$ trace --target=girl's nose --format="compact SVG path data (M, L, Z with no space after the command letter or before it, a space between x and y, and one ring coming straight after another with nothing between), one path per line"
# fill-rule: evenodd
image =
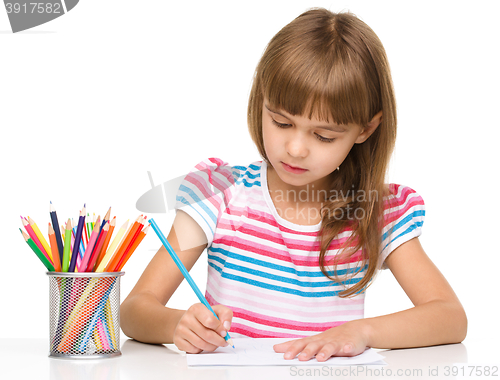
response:
M298 134L292 137L287 141L286 148L287 151L290 156L295 157L303 158L307 156L309 152L308 148L304 139Z

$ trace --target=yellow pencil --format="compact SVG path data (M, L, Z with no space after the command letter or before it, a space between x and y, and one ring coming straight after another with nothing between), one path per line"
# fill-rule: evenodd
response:
M28 216L28 221L39 240L45 250L49 256L52 262L53 262L52 254L51 249L49 245L39 229L35 222Z
M110 246L109 247L95 272L103 272L103 271L111 258L115 252L118 246L118 244L125 233L125 229L126 230L129 223L128 219L121 227L117 233Z

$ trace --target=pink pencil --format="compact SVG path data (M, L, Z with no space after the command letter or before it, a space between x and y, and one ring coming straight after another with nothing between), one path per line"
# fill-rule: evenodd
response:
M54 263L52 261L43 247L37 236L27 220L21 216L22 223L24 227L33 241L49 261L50 263Z
M99 228L94 228L91 235L89 242L85 250L83 259L78 268L78 272L84 272L88 264L93 248L97 240L99 233ZM98 217L98 219L96 223L99 224L100 222L100 217Z
M103 346L104 350L109 350L110 348L108 340L105 332L104 329L103 323L101 318L99 318L97 328L98 326L98 331L101 342Z

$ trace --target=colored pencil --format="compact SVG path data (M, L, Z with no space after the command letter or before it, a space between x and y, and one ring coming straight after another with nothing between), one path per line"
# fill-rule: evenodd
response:
M51 201L50 204L50 215L54 229L57 245L60 258L60 264L63 260L63 256L64 248L61 233L59 229L59 224L56 211L54 206Z
M103 272L105 269L108 263L113 256L116 251L118 245L120 241L124 235L126 230L129 223L128 219L120 228L117 234L109 247L95 272Z
M84 206L80 213L79 218L77 230L75 237L75 240L72 253L71 262L69 268L69 272L74 272L77 262L77 258L79 254L80 245L83 227L83 226L85 219L84 220L85 212L86 208L84 203Z
M102 230L102 229L106 223L107 222L108 222L110 218L111 206L108 210L108 211L105 215L100 227L100 230Z
M147 226L141 231L133 243L131 247L118 264L117 269L116 267L114 271L121 271L123 267L139 245L146 235L150 225Z
M142 217L139 217L134 223L132 227L128 233L124 238L122 243L108 265L105 270L107 272L111 272L116 266L121 257L127 248L134 237L139 228L142 228Z
M201 303L203 303L213 314L217 319L219 319L217 315L212 308L199 289L187 270L184 265L175 252L159 228L154 219L150 219L150 224L155 232L181 272L196 294ZM224 338L224 339L234 347L234 346L228 332Z
M99 253L99 257L97 259L96 264L96 268L99 266L105 254L110 241L116 224L116 215L109 223L110 228L109 229L108 233L101 249Z
M87 272L92 272L94 268L96 261L105 239L107 234L108 234L109 228L109 223L106 223L101 232L98 239L97 243L96 243L90 258L86 269L84 270Z
M20 229L19 230L21 231L22 235L26 242L31 248L42 262L44 264L48 271L55 271L55 269L52 264L33 241L29 235L25 233Z
M93 249L98 238L99 232L99 228L94 228L92 232L91 237L88 244L84 254L81 264L82 265L78 268L79 272L84 272L87 266L92 253ZM98 217L97 222L100 222L100 217Z
M85 326L86 330L83 339L80 344L78 348L79 352L85 352L87 344L90 337L91 333L96 326L97 320L102 313L109 295L116 281L116 276L111 284L107 289L103 286L99 287L96 291L93 296L96 300L100 300L96 308L94 308L94 305L91 305L90 310L94 313L89 325Z
M90 217L88 212L86 218L87 236L88 234L87 239L87 243L88 245L88 240L90 240L91 228Z
M63 255L62 272L68 272L70 259L71 251L71 237L72 233L71 228L71 222L69 218L68 219L65 230L64 251Z
M32 240L47 259L48 261L52 263L52 261L48 255L45 251L42 245L34 231L32 227L28 222L26 219L21 216L22 223L29 235Z
M55 232L50 222L48 224L48 235L51 246L51 248L53 255L53 260L55 271L60 272L61 270L61 266L60 257L58 249L57 238L56 240Z
M49 245L43 235L34 221L31 217L28 216L28 221L33 230L38 238L43 247L45 251L48 255L51 261L52 263L53 261L51 250Z

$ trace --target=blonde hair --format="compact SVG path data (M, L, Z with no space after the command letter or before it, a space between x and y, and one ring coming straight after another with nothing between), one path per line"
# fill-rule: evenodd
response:
M334 13L323 8L313 8L303 13L277 33L270 41L256 69L248 105L248 127L253 140L266 164L271 165L264 149L262 130L262 108L265 97L271 107L284 110L292 115L303 115L307 111L309 119L313 116L340 124L354 123L365 127L377 113L382 109L382 121L373 134L363 144L355 144L337 172L332 176L331 189L344 192L353 191L376 192L379 196L367 199L352 198L329 199L323 207L321 228L318 234L320 249L319 263L322 273L333 281L341 282L337 272L337 264L349 262L348 258L361 249L361 265L352 274L352 278L366 267L366 272L362 279L338 295L344 298L362 292L370 285L376 271L380 247L383 209L383 196L388 194L385 178L390 158L395 144L397 123L395 98L388 61L382 44L371 28L351 13ZM343 246L342 252L327 263L325 257L332 240L347 228L352 228L353 233ZM363 209L365 217L354 221L348 218L348 207ZM331 277L326 268L327 264L334 264L335 276ZM354 242L352 252L346 249Z

